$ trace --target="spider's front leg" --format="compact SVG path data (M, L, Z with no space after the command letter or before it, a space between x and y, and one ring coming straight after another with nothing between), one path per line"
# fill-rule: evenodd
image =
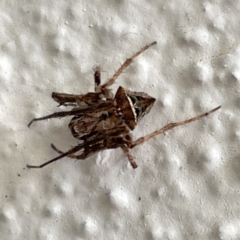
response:
M119 145L125 153L127 156L133 168L137 168L137 165L133 157L130 152L130 148L133 148L156 136L165 132L175 127L183 125L200 119L207 116L212 113L220 109L221 107L222 106L218 106L210 111L192 118L183 121L177 122L175 122L168 124L162 128L151 133L134 141L131 139L130 135L126 134L121 140L121 145Z
M134 54L124 62L111 78L110 78L101 86L102 90L106 89L115 82L119 75L133 62L135 58L152 46L158 43L155 41L151 43L144 46L144 47Z
M133 148L138 145L139 145L152 138L167 131L179 126L184 125L191 122L196 121L207 116L216 111L220 109L222 107L220 106L217 107L207 112L192 118L182 121L177 122L173 122L168 124L162 128L155 131L143 137L141 137L135 141L129 142L128 146L131 148Z

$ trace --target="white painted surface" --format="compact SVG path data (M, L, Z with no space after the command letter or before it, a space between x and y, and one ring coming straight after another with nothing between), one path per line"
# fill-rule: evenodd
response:
M1 239L170 239L240 239L240 165L239 148L240 130L239 117L240 99L239 20L240 1L192 1L188 0L170 1L96 1L60 1L1 1L0 6L0 100L1 104L0 125L0 140L1 144L0 159L0 227ZM42 116L58 110L55 103L51 98L51 92L84 93L93 90L93 65L100 64L103 70L103 80L112 75L126 58L146 44L155 40L159 43L142 55L123 73L114 86L114 90L120 85L135 91L143 91L158 98L151 112L146 116L133 133L134 138L144 135L172 121L183 120L211 109L221 104L221 110L202 120L173 130L132 150L139 167L134 171L120 149L105 151L84 161L75 162L67 157L40 170L26 169L26 164L39 164L57 155L50 147L51 142L64 151L77 144L67 127L69 119L56 119L35 123L29 130L26 125L34 117Z

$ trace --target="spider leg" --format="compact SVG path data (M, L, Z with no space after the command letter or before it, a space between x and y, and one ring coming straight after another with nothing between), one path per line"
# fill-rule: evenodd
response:
M81 114L83 109L74 109L70 111L68 111L56 112L52 114L42 117L38 118L35 118L30 121L28 125L29 128L33 122L38 121L44 120L52 118L59 118L63 117L70 116L78 114Z
M156 44L157 42L155 41L151 43L147 45L146 45L141 49L125 61L112 77L107 80L105 84L103 84L101 88L104 89L108 87L114 83L117 78L124 70L125 69L133 62L133 60L143 52L145 51L150 47Z
M118 137L114 138L114 136L118 136L119 132L122 133L127 129L125 129L126 127L125 126L121 126L116 130L112 130L106 131L107 137L104 135L97 136L95 139L88 141L84 141L83 143L76 146L66 152L63 152L56 148L55 145L51 144L51 146L54 150L60 154L60 155L40 165L27 165L28 168L41 168L64 157L68 157L83 160L96 153L103 150L110 148L116 148L121 146L126 142L122 141L122 137ZM82 153L79 155L75 155L73 154L83 149L84 149Z
M133 156L132 156L130 151L128 147L124 145L121 146L121 147L124 152L127 156L131 164L134 169L137 168L137 165L135 161Z
M111 89L110 90L107 86L103 88L100 84L101 84L101 71L100 66L95 66L94 69L94 76L95 86L95 90L96 94L102 93L101 94L107 99L113 99L114 97L114 96Z
M58 153L61 154L65 153L64 152L60 150L52 143L51 142L51 146L53 149L54 150Z
M87 158L97 152L101 150L101 149L96 148L95 150L95 152L92 148L88 149L85 148L84 152L80 153L82 154L76 155L73 154L67 155L67 157L75 159L79 159L78 160L80 159L83 160ZM52 144L51 143L51 147L57 152L61 154L64 153L58 149Z
M72 115L78 116L84 114L91 113L97 111L97 109L102 108L103 110L108 109L110 108L108 107L112 107L112 102L110 101L105 101L104 103L96 104L95 103L95 107L87 106L80 106L69 111L56 112L52 114L42 117L33 119L29 122L28 127L30 127L33 122L38 121L54 118L59 118L69 116L74 116Z
M80 98L78 97L82 95L69 94L65 93L52 92L52 96L53 100L57 102L57 104L58 102L60 107L61 105L68 106L76 106L77 104L77 98Z
M153 132L130 143L129 142L129 147L132 148L133 148L138 145L141 144L146 141L156 136L157 135L161 134L175 127L183 125L200 119L205 117L214 112L220 109L221 107L222 106L218 106L210 111L197 116L183 121L175 122L167 124L167 125L160 129Z
M84 144L79 144L81 145L78 145L67 151L68 152L63 153L60 155L40 165L28 165L27 163L27 167L30 168L41 168L45 166L62 158L66 156L71 155L77 152L83 148L84 146Z
M96 66L95 68L94 66L94 74L95 88L95 92L98 92L99 91L98 87L101 83L101 71L100 66Z
M54 150L58 153L61 154L65 153L64 152L60 150L53 144L51 144L51 146L53 149ZM72 158L77 158L78 155L70 154L72 155L68 155L67 157Z
M77 155L72 154L68 155L67 156L67 157L76 159L80 159L83 160L99 151L106 149L105 143L101 142L96 144L95 145L90 147L86 146L86 142L84 145L85 145L84 151L81 154ZM63 154L63 152L57 148L54 144L51 144L51 146L54 150L60 154Z
M93 103L99 102L102 98L102 93L100 92L90 92L86 94L78 94L80 95L73 94L61 93L53 92L52 94L52 98L57 102L59 103L59 106L89 106Z

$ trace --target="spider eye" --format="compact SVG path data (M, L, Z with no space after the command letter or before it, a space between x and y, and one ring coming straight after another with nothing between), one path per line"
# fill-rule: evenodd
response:
M141 108L136 107L135 109L134 107L136 115L138 118L142 113L142 112Z
M134 96L129 96L133 105L137 102L137 98Z

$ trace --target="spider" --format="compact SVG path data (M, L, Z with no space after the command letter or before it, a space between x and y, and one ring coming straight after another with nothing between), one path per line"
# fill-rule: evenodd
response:
M42 117L32 119L28 125L29 128L33 122L54 118L59 118L72 116L69 127L73 136L81 141L78 145L65 152L61 151L51 143L51 147L60 155L40 165L27 165L28 168L41 168L64 157L66 157L83 160L96 153L103 150L116 148L120 147L127 156L129 161L133 168L137 168L137 165L129 150L156 136L176 127L195 121L207 116L221 108L221 105L209 111L195 117L182 121L169 123L166 126L136 140L133 140L130 133L144 116L149 113L156 99L143 92L136 92L127 90L120 86L114 96L110 87L124 70L132 63L134 59L149 48L158 42L155 41L146 45L125 61L112 77L109 78L105 83L101 85L101 69L97 65L94 70L95 91L80 95L52 92L52 98L61 105L68 107L73 107L71 110L58 112Z

